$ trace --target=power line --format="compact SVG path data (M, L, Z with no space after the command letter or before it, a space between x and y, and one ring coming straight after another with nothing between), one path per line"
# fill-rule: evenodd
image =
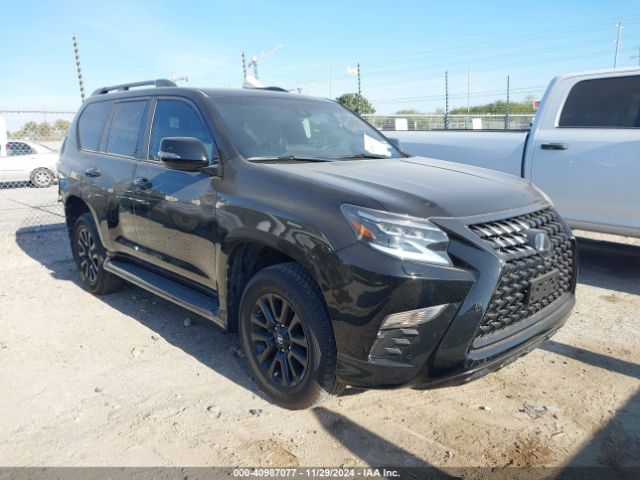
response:
M390 64L399 63L406 64L405 60L411 60L410 64L415 64L415 59L426 58L431 62L436 59L446 58L485 51L490 48L493 52L505 49L491 47L507 47L507 51L518 44L529 44L537 39L551 40L555 38L566 38L576 34L585 33L592 34L596 31L605 31L614 19L609 18L592 22L554 29L533 32L513 37L507 40L503 39L494 41L474 43L474 47L456 47L441 49L439 55L433 56L432 52L400 56L386 57L379 57L378 60L385 65L385 69ZM335 61L335 62L323 64L297 65L295 69L297 73L304 73L311 72L331 66L337 66L350 63L349 61ZM640 14L624 16L627 25L640 23ZM557 45L553 48L561 48ZM304 70L305 66L310 68Z

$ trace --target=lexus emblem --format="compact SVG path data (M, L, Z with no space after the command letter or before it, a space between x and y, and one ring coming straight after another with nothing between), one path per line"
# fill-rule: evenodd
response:
M550 256L552 252L552 245L550 239L546 233L541 231L531 232L530 241L533 247L538 253L538 254L544 258L546 258Z

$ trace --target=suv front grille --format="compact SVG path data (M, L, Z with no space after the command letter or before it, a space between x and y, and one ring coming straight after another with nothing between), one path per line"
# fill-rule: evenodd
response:
M535 314L572 289L574 262L573 244L553 209L549 208L532 213L499 221L468 226L470 230L492 245L507 262L479 329L478 337L486 337L525 320ZM530 300L531 281L547 274L554 275L554 271L558 272L557 282L552 290L546 291ZM528 236L532 230L538 230L546 233L551 243L551 253L544 259L534 247L529 244Z

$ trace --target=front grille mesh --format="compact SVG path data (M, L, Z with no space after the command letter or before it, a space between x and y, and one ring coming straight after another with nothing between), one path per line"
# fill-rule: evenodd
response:
M573 244L553 209L549 208L532 213L495 222L473 225L468 227L481 238L491 244L507 262L479 330L478 336L485 337L503 330L532 316L572 289L574 263ZM558 288L536 302L526 303L531 280L554 270L559 271L559 281ZM545 232L551 241L552 253L545 259L528 243L527 234L532 228Z

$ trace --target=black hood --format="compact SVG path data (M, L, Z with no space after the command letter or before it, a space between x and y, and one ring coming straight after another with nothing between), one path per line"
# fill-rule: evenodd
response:
M421 217L441 216L446 217L463 217L490 213L524 207L544 199L529 182L513 176L477 167L422 157L407 157L409 158L342 161L315 163L287 164L270 164L274 168L313 180L332 185L366 197L378 203L386 210Z

